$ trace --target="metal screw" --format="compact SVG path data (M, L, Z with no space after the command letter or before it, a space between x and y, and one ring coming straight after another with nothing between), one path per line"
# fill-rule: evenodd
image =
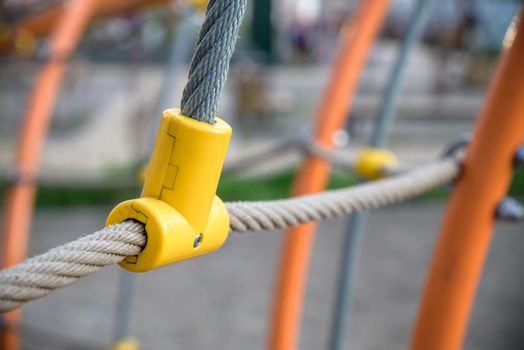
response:
M452 143L448 145L443 153L442 152L441 158L445 158L456 157L468 147L471 141L472 137L471 132L465 132L455 139ZM444 186L446 190L451 191L455 185L457 180L456 179L449 182L449 183Z
M505 197L507 198L502 199L498 205L496 209L496 217L501 220L513 222L520 220L524 217L524 208L516 199L509 197Z
M517 151L515 154L514 161L514 166L517 167L524 167L524 146L521 146Z
M442 158L446 158L455 156L456 155L463 150L470 144L472 137L471 133L470 132L466 132L458 136L450 145L449 144L442 155Z
M203 238L203 235L202 234L198 234L195 239L193 246L194 248L198 248L202 242Z

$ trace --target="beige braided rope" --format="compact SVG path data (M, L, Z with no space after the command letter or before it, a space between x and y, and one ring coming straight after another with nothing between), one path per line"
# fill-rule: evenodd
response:
M390 178L356 186L349 188L282 200L254 202L242 202L226 203L230 218L231 231L242 232L289 228L304 223L337 217L400 202L421 194L437 186L451 181L458 176L460 169L459 161L455 159L445 159L430 164L415 170ZM108 265L120 262L125 256L138 254L146 243L146 234L142 224L133 221L105 228L97 232L53 249L41 255L32 258L11 268L0 271L0 312L4 312L21 306L29 301L43 297L54 290L68 285L83 277L93 273Z
M137 255L146 243L146 237L143 224L134 222L125 222L125 223L108 227L74 241L52 249L45 253L31 258L16 266L0 271L0 312L4 312L18 307L31 300L43 297L58 288L64 287L83 277L93 273L108 265L120 262L125 257L129 255Z
M230 217L230 224L232 231L240 232L279 229L288 228L312 221L319 221L376 208L403 201L421 194L439 185L450 181L458 175L460 168L457 160L448 159L436 162L392 178L371 182L348 188L282 200L254 202L235 202L226 204Z

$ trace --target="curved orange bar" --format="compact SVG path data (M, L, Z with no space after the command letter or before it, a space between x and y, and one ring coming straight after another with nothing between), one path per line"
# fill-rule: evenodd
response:
M20 20L4 37L0 38L0 53L10 48L16 35L21 32L29 33L36 37L46 36L57 22L65 14L68 5L59 4L27 18ZM135 10L148 6L159 5L165 5L169 3L169 0L111 0L109 1L102 1L95 11L95 16L100 17L113 16L119 13Z
M506 195L513 174L512 161L515 153L524 138L524 18L523 11L520 15L518 33L511 48L503 54L487 95L487 99L480 115L472 143L469 148L462 175L451 197L436 249L422 301L411 349L416 350L461 350L470 314L480 276L489 247L493 231L495 210L499 201Z
M361 0L359 6L356 17L344 26L344 43L334 68L326 91L315 120L315 130L314 137L315 141L328 149L332 148L332 134L341 127L351 107L353 97L356 91L360 74L364 66L370 50L382 24L388 9L389 1L383 0ZM285 237L274 303L273 318L269 339L269 348L275 350L288 350L296 348L304 292L312 247L314 239L315 224L307 224L288 231ZM329 177L330 165L324 159L313 156L308 156L303 163L295 180L294 195L302 195L322 191L326 186Z
M34 85L29 101L19 142L16 163L17 181L8 192L6 206L5 243L3 247L3 254L2 269L21 262L26 256L31 219L36 189L34 182L38 171L43 143L47 134L53 109L62 80L66 69L67 59L74 49L97 6L100 0L74 0L60 18L50 43L50 52L52 56L39 73ZM0 348L8 350L15 350L20 348L19 339L17 335L17 327L21 315L19 311L14 311L4 315L7 324L0 334Z

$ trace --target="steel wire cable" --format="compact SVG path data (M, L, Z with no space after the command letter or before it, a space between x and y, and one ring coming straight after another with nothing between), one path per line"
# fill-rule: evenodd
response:
M215 117L219 98L227 77L229 69L229 63L235 47L239 29L244 16L247 0L209 0L205 19L200 32L197 47L190 66L188 83L185 87L181 103L181 110L184 115L203 122L212 123Z

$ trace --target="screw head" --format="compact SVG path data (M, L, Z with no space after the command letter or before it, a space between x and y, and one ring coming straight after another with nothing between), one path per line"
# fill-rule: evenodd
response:
M202 234L198 234L195 238L195 240L193 246L194 248L198 248L201 244L203 239L203 235Z

